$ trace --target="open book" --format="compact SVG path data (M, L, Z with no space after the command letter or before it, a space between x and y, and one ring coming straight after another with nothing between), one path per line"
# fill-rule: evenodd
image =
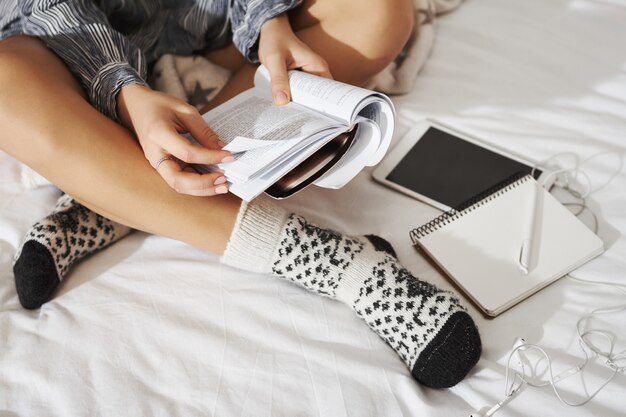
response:
M225 149L231 151L235 157L235 161L217 165L227 178L231 192L248 202L269 188L296 168L301 168L310 156L320 156L318 151L331 149L327 145L346 132L351 132L335 150L341 153L334 158L328 158L324 166L309 164L309 169L323 169L324 173L311 182L317 185L328 188L340 188L357 175L364 167L377 164L387 151L393 133L395 110L389 98L379 93L298 71L289 72L292 102L283 106L277 106L272 103L269 74L262 65L256 72L254 80L255 86L203 115L204 119L226 145ZM215 166L198 167L204 172L215 170Z

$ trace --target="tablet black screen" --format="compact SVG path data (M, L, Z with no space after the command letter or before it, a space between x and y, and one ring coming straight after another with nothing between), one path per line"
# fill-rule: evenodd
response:
M521 172L532 173L532 167L511 159L435 128L431 126L423 136L387 176L388 180L450 207L456 207L508 178ZM540 177L541 171L535 169L534 178Z

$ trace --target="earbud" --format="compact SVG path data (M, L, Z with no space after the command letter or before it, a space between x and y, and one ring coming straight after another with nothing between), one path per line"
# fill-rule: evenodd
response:
M506 398L495 405L491 408L484 412L482 410L478 410L472 413L469 417L490 417L499 409L500 409L503 404L508 401L510 397L506 397Z
M520 348L525 345L527 344L524 338L519 337L515 339L515 341L513 347L514 350Z

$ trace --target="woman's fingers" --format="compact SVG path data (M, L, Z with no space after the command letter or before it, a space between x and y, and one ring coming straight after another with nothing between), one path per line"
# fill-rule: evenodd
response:
M333 79L331 72L327 63L322 57L316 54L311 51L312 57L305 62L308 62L300 67L303 71L326 78Z
M166 94L143 88L126 88L124 95L128 121L127 126L134 130L147 159L169 186L181 193L197 196L207 196L228 193L228 185L223 173L218 172L204 173L197 172L188 164L211 165L235 160L230 152L222 150L223 144L204 121L195 108ZM181 135L188 133L195 139L194 143Z
M212 133L207 130L197 130L204 128L198 123L192 126L185 124L185 128L197 135L204 134L199 142L219 149L210 149L200 144L192 144L167 123L154 125L147 143L142 144L146 156L153 166L170 187L180 193L196 196L210 196L228 193L228 185L222 172L216 172L203 174L196 171L188 164L204 164L209 165L233 161L231 152L220 150L221 146L214 140L209 137Z
M226 145L219 138L216 133L212 130L204 120L196 108L189 105L187 105L177 112L177 116L187 132L189 132L196 141L208 149L219 150Z
M232 153L223 150L209 149L204 146L191 143L177 132L166 125L162 125L159 129L153 136L153 141L167 153L174 156L183 162L197 164L216 164L233 161Z
M286 62L285 57L278 53L274 53L265 57L264 64L270 74L273 102L277 105L286 105L290 100L291 96Z
M196 196L211 196L219 194L224 194L228 192L228 185L222 172L216 172L204 174L200 174L187 164L182 163L174 159L167 159L160 164L158 170L159 173L171 188L180 193Z
M321 57L304 44L298 41L294 43L287 53L274 52L270 54L264 55L262 61L269 73L271 82L272 95L274 103L278 105L283 105L288 103L291 99L288 71L294 69L299 69L305 72L323 77L333 79L327 62Z

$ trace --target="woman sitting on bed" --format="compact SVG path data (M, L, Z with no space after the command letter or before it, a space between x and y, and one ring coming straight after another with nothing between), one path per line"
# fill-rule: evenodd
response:
M25 308L38 308L47 301L74 262L138 229L173 238L217 254L226 265L285 278L309 290L346 303L399 354L419 382L430 387L449 387L461 380L479 359L480 341L475 324L454 295L416 278L400 265L389 243L374 235L352 237L318 227L295 213L287 213L263 196L245 204L229 193L225 178L219 172L203 175L184 169L187 163L215 164L232 158L193 106L152 89L145 83L148 68L164 53L187 55L201 50L212 61L231 70L234 75L210 105L215 106L251 86L256 61L270 69L274 102L279 105L290 101L287 70L296 68L353 84L362 84L388 65L402 47L413 26L410 0L191 0L176 2L119 1L0 0L0 148L51 180L65 192L51 215L31 227L17 253L14 268L18 297ZM192 145L179 134L189 132L200 145Z

